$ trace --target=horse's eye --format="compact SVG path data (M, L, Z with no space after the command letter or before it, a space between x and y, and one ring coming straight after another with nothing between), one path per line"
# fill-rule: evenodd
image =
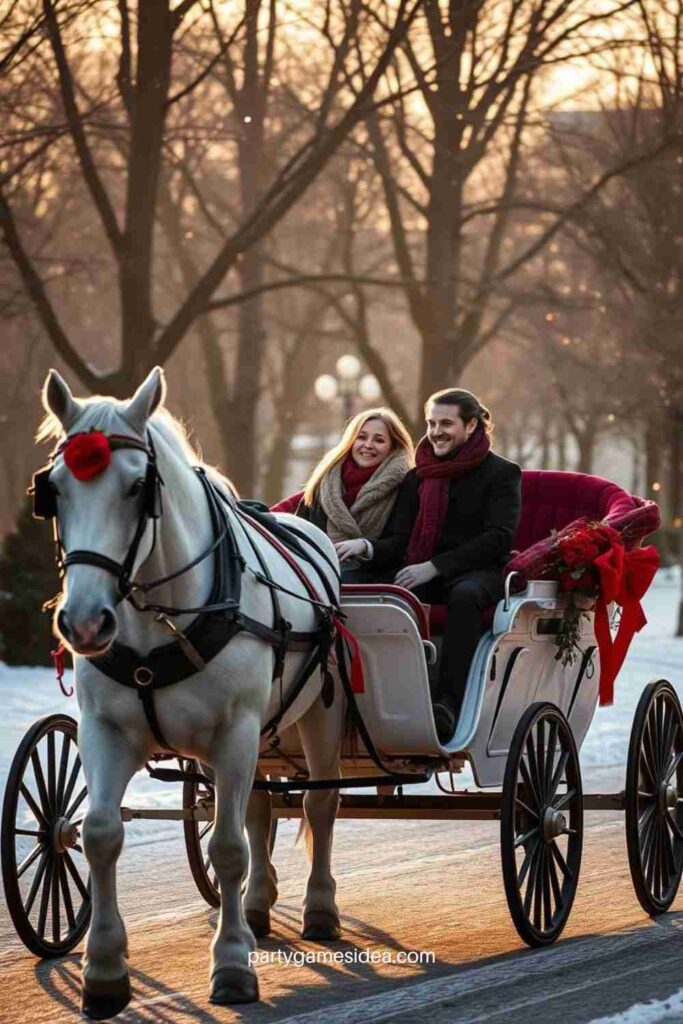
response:
M144 484L144 479L139 477L133 484L128 493L126 497L130 498L138 496L141 492Z

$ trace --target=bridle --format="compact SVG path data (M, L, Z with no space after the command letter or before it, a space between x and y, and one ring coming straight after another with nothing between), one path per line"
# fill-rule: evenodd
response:
M66 553L60 534L56 493L50 479L56 460L79 434L72 434L65 437L51 454L47 464L34 474L29 492L33 497L33 515L36 519L53 521L53 527L57 565L62 577L70 566L79 564L88 565L105 570L116 578L118 589L118 600L129 599L139 586L131 578L145 531L150 519L155 527L150 554L156 543L156 523L162 512L161 493L163 482L157 466L155 449L150 434L145 441L129 435L113 434L107 436L112 451L127 449L139 450L145 453L147 462L138 519L134 535L123 561L119 562L98 552L80 549Z

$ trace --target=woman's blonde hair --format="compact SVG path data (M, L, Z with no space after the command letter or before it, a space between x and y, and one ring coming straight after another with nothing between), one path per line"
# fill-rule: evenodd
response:
M387 428L391 443L391 452L401 449L405 452L410 465L414 465L414 446L407 429L398 416L391 409L379 407L357 413L348 423L338 444L323 457L314 469L305 486L303 497L304 504L309 507L313 504L320 482L333 466L344 459L351 450L362 428L369 420L380 419Z

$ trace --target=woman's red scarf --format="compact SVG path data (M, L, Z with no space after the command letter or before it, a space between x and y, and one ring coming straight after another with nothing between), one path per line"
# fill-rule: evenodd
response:
M362 467L357 464L350 452L343 461L342 468L343 500L347 507L351 508L355 502L361 489L367 481L371 478L378 466Z
M445 457L437 457L427 437L421 438L416 451L416 471L420 480L419 491L419 510L410 538L405 564L409 565L429 561L432 557L447 514L450 481L460 477L480 464L490 451L490 438L480 424L469 439L459 448Z

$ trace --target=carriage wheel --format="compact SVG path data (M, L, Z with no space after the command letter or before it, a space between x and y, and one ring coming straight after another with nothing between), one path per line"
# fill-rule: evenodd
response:
M76 722L68 715L54 714L38 720L28 731L18 748L9 771L2 815L1 857L3 882L9 913L19 936L30 951L45 958L65 955L77 945L88 926L91 908L87 866L80 843L80 828L85 813L87 794L77 743Z
M501 845L503 876L507 901L514 924L521 938L530 946L547 945L556 940L567 922L575 896L580 868L583 838L583 798L578 755L569 724L560 710L550 703L536 703L529 708L518 724L508 753L501 805Z
M208 853L208 846L212 833L214 822L213 818L209 821L184 820L185 842L190 868L199 892L209 905L216 907L220 906L220 893L216 874L212 867ZM183 808L192 808L201 802L214 808L214 786L209 782L184 781L183 786ZM278 819L273 817L271 824L269 849L272 856L277 834ZM200 771L199 763L191 761L182 764L183 769L191 771Z
M644 690L635 713L631 734L626 772L625 809L626 836L630 870L637 898L645 911L653 916L663 913L669 908L677 893L683 869L683 715L678 697L672 685L664 679L650 683Z

